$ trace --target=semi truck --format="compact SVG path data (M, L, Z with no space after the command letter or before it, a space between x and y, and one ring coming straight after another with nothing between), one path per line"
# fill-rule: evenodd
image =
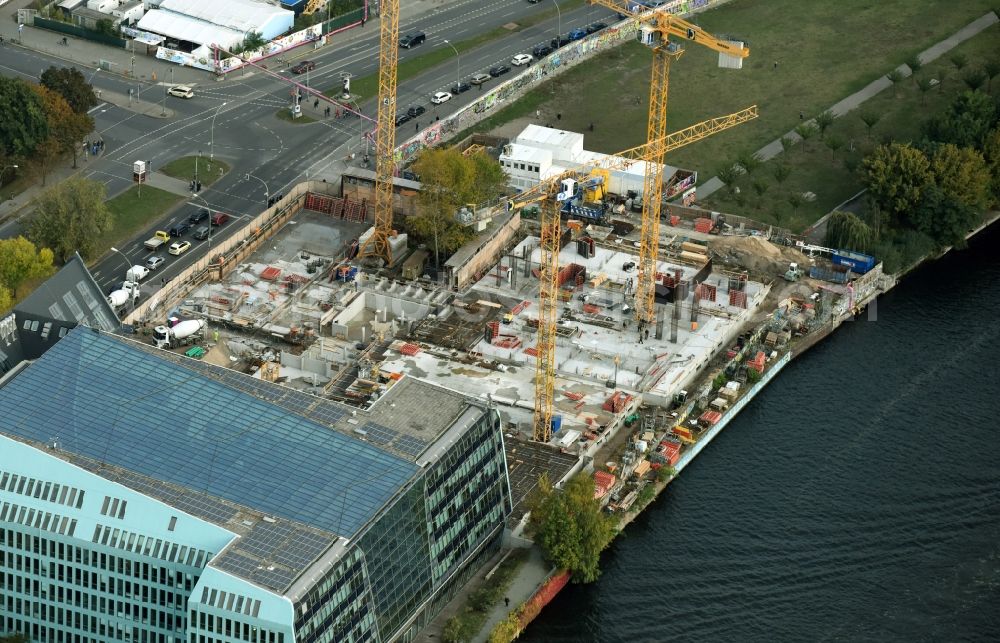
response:
M155 326L153 336L153 343L158 348L173 348L183 345L188 345L202 338L202 332L206 324L204 319L196 319L181 321L176 318L169 318L168 325Z
M159 249L166 244L170 242L170 235L165 231L157 231L153 237L144 242L144 245L148 250L155 251Z

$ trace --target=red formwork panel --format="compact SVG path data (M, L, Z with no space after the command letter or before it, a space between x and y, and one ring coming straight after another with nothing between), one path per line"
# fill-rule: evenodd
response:
M733 290L729 290L729 305L745 309L747 308L747 297L745 291Z
M695 294L699 300L706 300L714 302L716 301L717 291L717 287L711 284L701 283L696 287Z

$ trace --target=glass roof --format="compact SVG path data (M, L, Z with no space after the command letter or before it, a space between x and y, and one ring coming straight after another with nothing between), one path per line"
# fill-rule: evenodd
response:
M352 536L418 471L415 464L200 373L206 369L201 363L196 371L160 358L114 337L79 326L0 390L0 431L44 443L58 437L61 450L79 453L165 481L199 490L275 515L292 519L347 537Z

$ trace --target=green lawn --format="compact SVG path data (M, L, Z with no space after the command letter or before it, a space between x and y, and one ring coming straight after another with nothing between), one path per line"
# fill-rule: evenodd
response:
M157 219L180 202L184 197L147 185L143 185L140 194L139 186L133 186L121 194L106 202L112 214L112 225L110 230L101 237L99 249L94 255L100 257L108 248L118 245L124 240L131 238L152 221Z
M994 0L970 0L952 5L943 13L935 0L843 0L839 2L802 2L798 0L737 0L696 17L694 21L711 32L746 38L752 51L742 70L718 69L716 53L691 45L671 69L668 126L671 131L757 103L761 117L669 155L670 164L695 169L708 177L746 151L755 151L799 124L799 113L812 117L993 8ZM630 43L578 66L527 94L523 105L511 105L474 129L481 132L540 108L547 123L586 134L585 148L610 153L638 145L645 141L651 54L638 43ZM814 169L828 193L837 193L851 181ZM975 40L979 57L997 44L997 25ZM899 111L899 118L917 125L923 111L910 106ZM945 91L957 88L957 75L954 71ZM816 218L806 207L795 216ZM830 198L811 204L813 209L837 199ZM817 140L809 144L827 152ZM596 129L587 131L592 121Z
M701 204L713 209L738 213L800 231L862 189L858 175L852 171L875 145L890 138L899 141L915 141L920 138L921 126L929 117L943 110L966 87L951 62L949 54L919 70L915 78L937 79L945 72L943 84L921 94L914 79L908 78L871 99L860 108L836 120L827 131L827 137L844 141L843 147L834 154L817 136L764 164L749 177L744 176L735 182L745 199L741 199L722 189ZM997 54L996 47L1000 26L995 25L987 31L957 47L952 53L962 53L973 61ZM793 210L786 197L792 193L814 192L816 200ZM751 182L760 179L769 185L760 208ZM880 115L869 140L866 126L859 115L868 113ZM792 171L780 186L774 177L774 165L785 164ZM994 93L1000 93L1000 81L995 79Z
M558 12L551 0L547 0L544 4L536 5L537 12L519 22L499 27L466 40L450 42L460 54L492 41L500 39L555 16ZM457 74L460 70L456 65L456 52L448 44L397 64L397 83L401 83L422 73L433 67L444 64L450 64ZM378 77L377 73L351 79L351 92L356 100L361 101L376 97L378 89ZM584 0L567 0L559 4L560 10L564 12L584 5ZM336 98L341 94L342 87L338 85L323 92L328 96ZM462 78L468 78L475 70L469 69L462 73ZM568 25L564 25L564 31L568 31Z
M195 175L195 169L197 163L198 175L204 187L210 186L230 170L230 166L223 161L214 159L209 162L209 157L202 155L201 157L193 156L180 157L171 161L160 167L159 171L169 176L189 182ZM218 166L224 170L221 174L217 171ZM208 171L209 165L213 166L212 171Z

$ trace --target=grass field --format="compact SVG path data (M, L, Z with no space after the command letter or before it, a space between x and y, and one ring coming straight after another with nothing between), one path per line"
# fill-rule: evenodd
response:
M211 160L211 165L223 168L223 173L219 173L217 169L208 172L209 158L204 155L200 157L188 156L175 159L162 166L159 171L169 176L189 182L195 175L196 161L198 168L198 175L204 187L210 186L230 170L229 165L220 160Z
M133 186L121 194L106 202L112 214L112 225L110 230L102 236L96 256L100 257L109 248L120 244L123 240L131 238L150 222L156 220L182 200L182 196L146 185L141 188L141 195L138 186Z
M672 165L695 169L709 176L744 152L753 152L799 124L799 113L812 117L992 9L993 0L967 0L941 12L935 0L844 0L840 2L802 2L798 0L737 0L692 19L712 33L733 35L747 40L752 51L742 70L718 69L716 53L691 45L671 69L668 126L671 131L757 103L761 111L758 119L675 152L667 158ZM610 153L643 143L646 133L651 52L637 43L629 43L577 67L527 94L523 100L496 113L474 129L481 132L541 109L546 123L586 133L585 148ZM962 47L971 48L970 59L996 53L997 25ZM897 110L902 130L914 132L924 110L911 108ZM843 177L826 177L828 168L813 167L818 183L829 188L845 184ZM795 213L804 223L821 206L837 199L818 200ZM958 74L953 71L949 85L957 90ZM871 107L886 109L878 102L890 100L883 95ZM823 147L815 139L808 147Z

